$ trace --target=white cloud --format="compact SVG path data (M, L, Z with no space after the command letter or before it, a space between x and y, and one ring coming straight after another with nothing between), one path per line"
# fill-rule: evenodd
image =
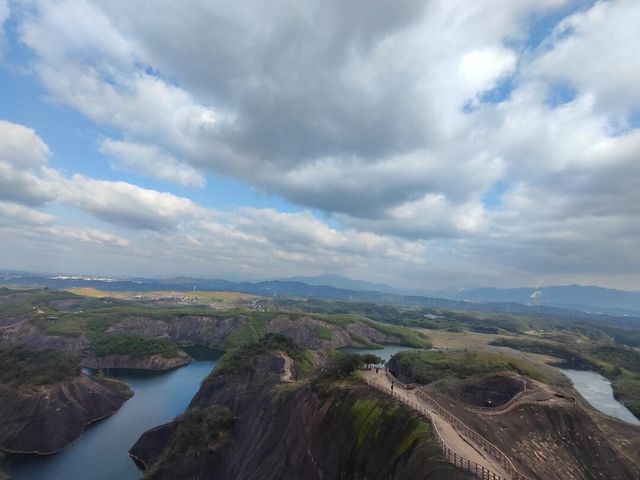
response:
M165 192L160 192L149 189L145 189L129 183L99 180L76 174L61 184L58 200L90 212L98 217L114 224L130 228L155 229L159 230L176 228L182 223L200 215L203 210L188 199Z
M517 59L515 52L503 47L495 47L491 48L477 49L463 55L458 66L458 73L462 83L467 86L469 95L488 90L495 87L498 80L506 75L513 73Z
M74 206L111 223L130 228L155 229L173 229L199 215L203 210L188 199L168 193L142 188L126 182L96 180L79 174L67 178L47 165L50 153L47 146L34 130L20 125L0 121L0 200L6 200L29 205L39 205L54 201Z
M616 116L625 116L631 109L640 107L640 91L637 87L637 80L640 76L640 64L637 60L638 54L637 47L640 43L640 30L637 26L640 21L640 3L634 0L614 0L616 1L597 2L592 8L567 18L556 27L550 46L531 67L533 73L544 76L552 80L564 80L581 92L593 95L599 111Z
M39 232L57 237L61 239L68 240L75 242L77 241L101 245L108 245L118 247L127 247L130 243L128 240L93 228L79 228L55 226L39 228Z
M162 180L172 181L184 186L202 187L206 184L202 174L188 164L178 160L173 156L164 152L154 145L147 145L110 139L102 139L99 144L100 151L115 158L115 166L126 170L149 175Z
M50 153L48 147L40 138L34 130L20 125L0 120L0 200L16 201L33 205L41 204L53 198L54 194L51 184L46 180L55 173L45 167Z
M49 148L40 138L33 129L29 128L2 120L0 120L0 161L15 167L31 168L35 167L42 166L46 163L50 154Z
M35 209L24 206L19 204L7 202L0 202L0 219L2 219L2 223L11 222L14 224L39 225L46 225L52 223L55 219L55 217L51 215L43 213Z
M35 132L11 123L9 127L41 153L38 161L27 155L26 169L36 171L30 178L35 183L46 183L53 196L46 201L53 205L70 206L89 213L125 234L127 238L95 228L60 224L55 217L17 203L0 202L0 217L6 222L2 229L5 238L25 237L41 243L45 238L107 247L127 247L129 257L153 261L161 256L177 264L196 265L206 259L213 262L223 261L226 265L238 260L254 272L266 261L283 263L283 271L294 266L308 268L329 263L337 266L365 265L373 259L385 258L400 262L421 263L422 244L355 230L333 228L313 216L310 212L282 213L272 209L240 208L225 212L204 208L186 198L137 186L130 183L94 179L78 174L67 177L47 166L48 149ZM11 158L15 161L30 152L19 142L14 142ZM16 161L17 173L21 173L20 162ZM271 268L278 269L274 262Z
M427 5L408 0L391 11L381 5L367 16L355 16L356 22L345 22L350 8L341 2L320 3L314 8L285 7L259 9L213 5L184 9L168 2L164 7L143 3L134 6L125 2L40 4L35 15L22 26L22 40L39 55L34 68L55 98L75 107L95 121L121 128L129 141L167 152L152 163L167 178L175 168L175 159L229 174L307 206L368 216L430 193L458 196L455 201L465 203L479 192L477 178L483 177L469 152L448 153L455 136L468 134L468 119L460 110L466 100L493 87L500 78L514 70L516 53L504 47L505 39L524 35L519 20L532 12L548 9L563 2L518 1L508 5L496 2L463 7L455 2L433 2ZM99 35L74 31L73 22L61 21L60 9L93 22ZM424 177L424 172L443 172L453 167L470 173L459 176L457 184ZM149 172L148 155L129 156L127 167ZM390 173L396 185L378 192L368 186L379 184L378 174ZM350 167L361 182L349 182L350 172L335 183L336 170ZM353 198L363 198L363 208L351 208ZM84 37L95 53L87 58ZM308 24L323 23L309 35ZM207 45L207 50L192 50L194 45ZM487 10L494 12L488 22L483 16ZM409 165L404 159L419 156ZM179 25L192 25L188 32Z

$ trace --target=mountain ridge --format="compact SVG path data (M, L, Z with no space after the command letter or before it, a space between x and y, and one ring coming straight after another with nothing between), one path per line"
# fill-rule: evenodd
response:
M139 292L159 290L190 291L194 290L239 292L270 297L287 297L317 298L328 300L366 302L383 304L416 306L428 308L437 308L532 314L539 314L601 318L605 316L640 317L640 304L631 303L632 309L610 306L602 307L594 305L566 304L562 306L538 299L534 302L529 298L524 298L521 290L530 295L537 290L533 289L511 289L521 294L500 297L501 290L491 288L460 291L461 298L432 297L421 295L406 295L367 290L357 290L343 289L327 285L311 285L301 282L281 280L272 280L256 282L236 282L220 279L202 279L187 277L160 279L129 278L125 279L85 277L80 276L10 275L0 274L0 285L22 285L58 288L91 287L107 291L135 291ZM496 296L503 299L490 300ZM621 294L628 292L613 290ZM582 308L574 308L578 305Z

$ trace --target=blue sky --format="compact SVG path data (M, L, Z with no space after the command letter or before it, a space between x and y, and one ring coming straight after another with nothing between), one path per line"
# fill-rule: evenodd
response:
M638 241L638 137L640 100L634 79L640 75L635 57L640 9L634 1L524 0L507 5L491 0L474 3L403 1L389 11L383 2L359 16L362 5L333 2L297 8L267 8L259 1L247 9L214 2L205 10L141 2L135 14L128 3L0 0L0 216L1 268L48 269L77 273L101 271L113 275L199 275L246 279L336 273L403 286L501 285L578 282L640 289Z

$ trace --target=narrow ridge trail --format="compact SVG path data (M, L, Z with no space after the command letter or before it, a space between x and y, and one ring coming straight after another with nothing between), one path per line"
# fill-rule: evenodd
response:
M433 410L429 404L415 394L415 391L405 389L396 385L394 391L394 395L405 399L419 406L429 412L431 418L445 443L453 450L462 456L471 461L483 466L499 475L505 479L510 479L511 476L498 461L494 459L471 441L460 434L450 423L435 412ZM377 374L374 370L366 370L363 374L368 383L381 387L382 392L391 389L391 381L385 374L384 370L380 370Z

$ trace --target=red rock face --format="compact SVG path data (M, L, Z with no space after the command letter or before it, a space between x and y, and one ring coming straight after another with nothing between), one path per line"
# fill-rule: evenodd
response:
M11 452L47 454L58 452L80 437L86 425L115 413L133 393L125 385L111 380L80 376L64 382L45 386L16 388L0 385L0 426L0 449Z
M175 358L166 358L158 354L141 357L135 357L128 355L109 355L97 358L93 356L89 356L82 359L82 366L93 369L103 369L120 368L144 370L156 371L169 370L186 365L192 361L190 357L180 350Z

